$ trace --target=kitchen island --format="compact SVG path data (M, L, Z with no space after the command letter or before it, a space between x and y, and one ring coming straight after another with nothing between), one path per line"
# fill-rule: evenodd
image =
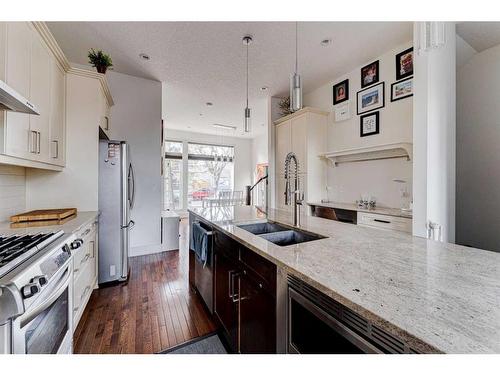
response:
M286 224L291 222L289 213L271 209L267 216L254 207L237 206L229 207L191 209L190 213L209 223L216 229L272 263L279 269L303 281L361 316L372 324L401 339L416 352L427 353L500 353L500 254L493 252L437 242L416 237L403 233L364 228L311 216L302 216L300 228L327 237L322 239L289 246L279 246L238 227L237 225L268 220Z

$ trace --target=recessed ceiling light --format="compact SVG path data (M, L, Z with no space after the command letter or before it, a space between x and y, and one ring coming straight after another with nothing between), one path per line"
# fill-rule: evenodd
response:
M213 103L211 102L206 102L206 106L213 106Z
M262 91L267 91L268 89L268 87L266 86L264 86L259 89Z
M138 55L140 56L139 57L143 60L147 61L150 60L150 56L146 54L142 53Z
M321 45L325 47L330 45L332 42L332 40L328 38L324 39L320 42Z
M203 116L203 113L199 113L199 116Z
M236 126L225 125L221 124L216 124L216 123L212 125L213 127L222 129L227 130L236 130Z

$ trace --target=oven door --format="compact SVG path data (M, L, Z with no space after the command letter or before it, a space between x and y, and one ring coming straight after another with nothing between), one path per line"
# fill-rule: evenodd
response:
M288 353L317 354L351 354L374 353L382 353L379 349L352 330L316 304L293 289L289 287L288 312Z
M68 262L66 267L53 277L56 281L49 284L50 288L46 289L43 294L38 299L25 313L13 321L12 328L13 352L16 354L53 354L64 353L68 354L72 352L72 316L71 312L72 296L72 281L71 262Z

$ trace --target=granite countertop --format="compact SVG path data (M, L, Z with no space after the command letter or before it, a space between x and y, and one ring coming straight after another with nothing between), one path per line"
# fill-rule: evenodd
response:
M78 211L76 217L61 225L55 225L36 227L18 228L14 229L10 227L10 222L6 221L4 222L0 222L0 234L9 235L7 234L26 233L30 233L48 231L53 231L62 230L66 233L75 233L84 226L95 219L99 215L98 211Z
M493 252L433 241L398 232L384 231L308 216L301 217L301 228L330 237L325 239L283 247L276 245L237 227L234 223L256 222L265 220L266 216L253 207L237 206L190 210L244 245L358 313L373 323L406 341L411 347L421 352L470 353L500 353L500 253ZM283 211L269 210L268 219L290 224L291 215Z
M354 211L365 212L398 217L407 218L412 218L412 212L402 212L400 208L377 207L371 209L359 207L356 203L331 202L308 202L307 204L311 206L325 207L342 209Z

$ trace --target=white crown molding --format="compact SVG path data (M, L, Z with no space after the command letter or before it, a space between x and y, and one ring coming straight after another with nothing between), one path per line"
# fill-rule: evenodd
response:
M111 94L107 80L104 74L79 68L72 67L69 61L62 50L45 22L30 22L39 34L44 42L53 54L60 67L67 73L78 75L99 80L100 84L109 106L113 106L114 102Z
M59 64L64 71L68 71L70 67L69 62L64 53L58 44L45 22L31 22L36 31L38 32L42 39L53 54Z
M326 116L330 113L328 112L317 108L311 107L305 107L295 112L280 118L274 121L275 125L279 124L288 120L299 116L305 113L314 113Z
M107 80L104 74L103 74L85 69L70 66L66 73L72 74L95 79L99 80L102 89L106 97L109 106L113 106L114 102L111 94Z

